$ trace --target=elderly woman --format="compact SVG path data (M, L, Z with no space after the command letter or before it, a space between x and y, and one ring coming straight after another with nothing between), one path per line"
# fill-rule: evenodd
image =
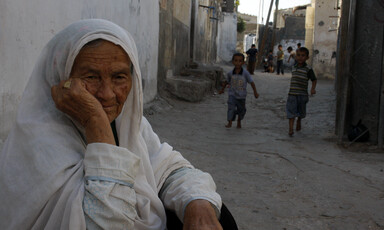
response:
M177 218L182 221L185 229L223 229L218 220L222 205L220 196L215 191L216 187L210 175L196 169L176 151L166 143L161 144L147 120L143 117L141 77L137 52L133 39L125 30L108 21L95 19L79 21L71 25L58 34L47 44L40 57L29 80L21 101L15 125L11 131L0 156L0 229L167 229L167 219L166 210L171 210L178 217L168 222L168 229Z

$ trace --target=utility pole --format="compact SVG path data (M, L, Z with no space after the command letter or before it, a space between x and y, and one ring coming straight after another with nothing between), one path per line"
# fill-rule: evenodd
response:
M269 45L271 45L270 50L273 50L275 42L276 36L276 28L277 22L278 8L279 0L276 0L275 6L276 6L274 15L273 32L272 39L272 43Z
M261 62L261 59L263 55L264 52L265 54L265 44L269 30L269 20L272 9L273 4L274 0L271 0L270 6L267 18L265 25L261 46L259 50L257 61L257 66L260 66Z

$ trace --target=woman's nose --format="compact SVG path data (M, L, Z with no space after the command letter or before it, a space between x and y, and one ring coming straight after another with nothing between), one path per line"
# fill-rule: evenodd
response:
M97 98L103 100L103 101L107 101L114 97L115 96L114 92L113 88L114 89L113 85L111 81L102 81L98 89L97 94Z

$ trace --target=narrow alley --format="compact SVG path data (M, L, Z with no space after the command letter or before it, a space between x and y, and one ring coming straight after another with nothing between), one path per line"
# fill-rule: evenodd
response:
M161 140L169 143L180 152L198 168L211 173L216 183L224 202L232 212L241 230L266 229L270 230L279 229L291 230L296 229L314 230L323 229L341 230L350 229L384 229L384 155L376 151L375 146L357 143L342 148L336 144L335 128L335 105L334 82L330 80L318 80L317 95L310 98L307 108L307 117L303 121L303 129L292 137L288 137L288 121L285 117L285 104L289 85L290 73L283 75L268 74L257 71L254 76L255 83L260 95L259 99L254 98L252 92L247 95L247 110L242 129L226 128L227 94L209 96L199 103L191 103L170 99L152 104L146 115L156 133L160 136ZM228 71L230 67L226 66L224 71ZM364 153L358 150L364 147ZM248 91L253 92L249 85Z

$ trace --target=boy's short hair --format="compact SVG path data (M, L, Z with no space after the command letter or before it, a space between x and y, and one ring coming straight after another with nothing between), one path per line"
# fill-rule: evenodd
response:
M301 52L305 53L308 58L309 54L309 50L305 47L299 47L301 48L297 49L297 52Z
M251 47L256 47L255 44L252 44Z
M301 47L301 43L297 43L297 46Z
M287 49L288 51L292 50L292 47L290 45Z
M282 47L281 43L280 45L279 43L278 47Z
M243 58L243 62L245 59L245 58L244 54L237 52L238 53L234 53L232 58L232 62L234 60L235 56L239 56Z

